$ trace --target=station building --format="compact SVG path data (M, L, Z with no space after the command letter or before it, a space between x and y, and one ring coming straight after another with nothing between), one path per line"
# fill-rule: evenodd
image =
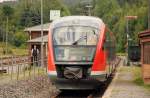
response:
M27 42L28 44L29 56L31 56L31 51L34 45L36 45L40 52L41 50L41 40L42 42L41 33L41 25L36 25L38 26L28 27L30 28L25 28L24 32L28 33L29 38ZM51 23L45 23L47 24L43 24L43 40L44 44L43 42L44 51L43 49L44 53L43 55L45 55L42 57L46 58L47 56L47 52L48 48L47 50L48 36L48 32L50 24Z
M139 34L141 49L141 57L142 71L142 76L145 84L150 84L150 30L146 30L148 31L144 31L140 33Z

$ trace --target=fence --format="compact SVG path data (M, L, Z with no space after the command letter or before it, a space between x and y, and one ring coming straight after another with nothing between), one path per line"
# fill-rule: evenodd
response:
M46 74L47 72L47 66L46 68L47 63L47 59L45 56L44 61L44 65L41 65L41 60L39 59L35 61L31 59L33 58L28 56L20 57L13 56L8 58L3 59L1 56L0 61L0 77L1 81L0 82L5 82L6 84L6 81L15 80L25 79L28 78L36 76L43 74Z
M0 71L1 69L0 76L0 98L50 98L50 95L56 92L55 88L51 83L49 80L48 76L46 75L47 71L47 66L46 68L47 63L47 59L45 56L44 61L44 65L41 65L41 60L39 59L36 61L32 60L32 57L27 57L29 56L23 57L17 57L13 56L8 58L3 59L1 56L0 61Z

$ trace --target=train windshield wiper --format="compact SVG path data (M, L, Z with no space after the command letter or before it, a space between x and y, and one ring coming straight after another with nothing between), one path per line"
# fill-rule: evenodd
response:
M85 39L87 39L87 35L85 36L83 36L79 38L79 39L72 43L72 45L77 45L79 41L81 41Z

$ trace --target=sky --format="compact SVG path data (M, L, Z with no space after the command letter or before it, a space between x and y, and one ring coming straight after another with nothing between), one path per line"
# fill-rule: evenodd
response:
M0 0L0 4L1 3L4 1L17 1L15 0Z

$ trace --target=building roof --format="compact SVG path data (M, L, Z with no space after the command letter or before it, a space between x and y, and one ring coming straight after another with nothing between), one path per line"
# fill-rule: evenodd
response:
M26 41L29 43L35 42L40 43L42 39L42 37L40 37ZM48 42L48 35L44 35L46 36L43 36L43 42Z
M145 31L139 33L139 38L150 36L150 30L147 30Z
M25 28L24 32L25 30L25 32L34 31L41 31L41 25L36 25L38 26L28 27L30 28ZM49 29L50 23L45 23L47 24L43 24L43 31L48 31Z

